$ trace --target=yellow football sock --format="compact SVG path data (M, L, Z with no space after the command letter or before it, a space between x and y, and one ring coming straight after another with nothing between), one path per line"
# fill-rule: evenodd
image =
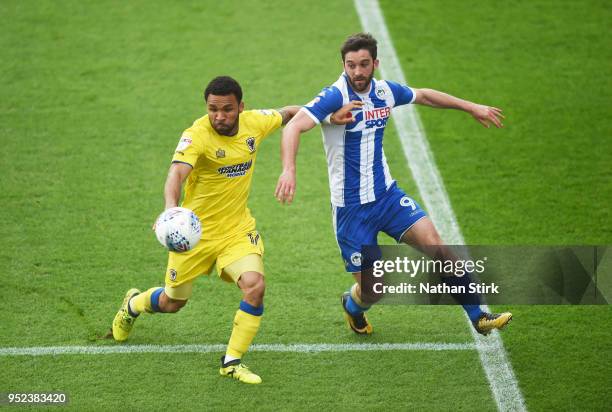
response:
M227 349L226 355L231 357L240 359L248 349L255 336L256 335L260 325L262 316L256 316L239 309L236 313L233 324L234 325Z
M159 308L158 304L159 300L159 296L164 289L160 287L155 287L147 290L139 294L130 300L129 307L130 305L130 310L136 314L139 314L145 312L150 313L159 312ZM152 295L153 297L154 304L152 304Z

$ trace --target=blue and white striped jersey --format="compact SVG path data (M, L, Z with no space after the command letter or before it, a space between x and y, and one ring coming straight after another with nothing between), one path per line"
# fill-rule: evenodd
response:
M341 207L352 205L364 204L375 201L390 188L394 181L390 174L383 148L383 135L392 107L412 103L415 97L414 91L410 88L391 81L372 79L369 92L362 94L356 93L351 87L344 72L333 85L325 89L313 100L301 109L317 123L321 123L326 117L351 101L359 100L364 102L364 107L353 111L354 122L343 126L334 125L327 122L322 123L323 139L327 157L329 180L332 205Z

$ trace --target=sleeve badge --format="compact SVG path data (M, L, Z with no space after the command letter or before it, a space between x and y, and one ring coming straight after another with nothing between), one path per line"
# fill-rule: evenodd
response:
M182 136L175 150L177 152L182 152L188 147L192 144L192 139L186 136Z

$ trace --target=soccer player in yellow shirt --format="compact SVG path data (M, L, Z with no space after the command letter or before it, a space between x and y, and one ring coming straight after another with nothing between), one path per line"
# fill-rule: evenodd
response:
M244 294L233 322L233 329L225 355L221 359L220 375L232 377L246 383L256 384L261 382L261 378L246 367L241 360L259 329L264 308L263 301L265 287L263 261L264 246L249 210L247 204L259 144L274 131L287 123L301 107L289 106L276 110L244 110L241 87L233 78L222 76L212 80L204 90L208 114L197 120L181 136L170 166L164 190L165 208L177 207L183 184L185 193L182 206L196 212L202 224L202 239L192 250L182 253L170 252L165 278L165 287L153 287L143 292L131 288L126 294L122 305L115 317L112 326L112 333L115 341L126 341L138 316L143 313L176 313L185 305L192 294L192 282L201 274L210 274L214 265L222 280L236 283Z

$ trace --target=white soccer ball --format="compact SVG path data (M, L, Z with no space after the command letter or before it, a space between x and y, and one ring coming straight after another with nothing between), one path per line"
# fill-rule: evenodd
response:
M199 219L195 213L189 209L180 207L174 207L168 209L161 213L156 222L155 230L158 241L169 250L175 252L185 252L194 248L201 238L201 224Z

